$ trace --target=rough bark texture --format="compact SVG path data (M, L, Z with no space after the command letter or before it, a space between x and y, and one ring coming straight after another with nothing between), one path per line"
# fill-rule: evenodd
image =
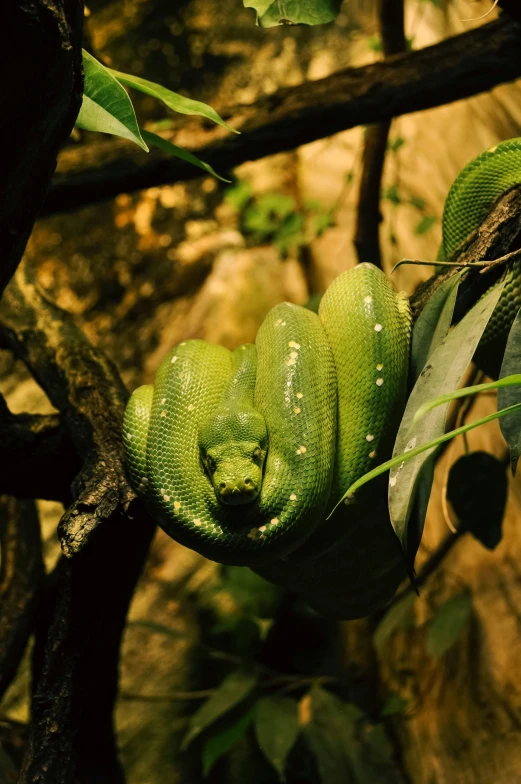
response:
M291 149L346 129L441 105L485 91L521 76L521 25L506 17L419 51L392 57L386 61L355 69L348 69L323 79L283 89L252 104L223 111L223 117L242 133L239 137L202 121L189 122L164 137L195 153L222 173L244 162ZM200 176L200 170L176 158L170 158L155 150L147 156L136 147L122 140L111 140L99 144L71 147L60 155L59 167L41 214L49 214L108 199L120 194Z
M2 495L0 499L0 533L1 555L0 580L0 698L14 677L25 651L29 638L34 626L35 614L38 607L44 576L39 520L34 501L19 501Z
M80 107L83 85L81 46L83 3L78 0L20 0L0 4L0 72L3 77L0 83L0 104L3 118L9 118L0 124L0 148L2 152L0 177L0 294L18 265L55 168L59 148L69 135Z
M387 120L370 126L366 130L363 158L363 168L359 191L357 211L357 221L354 244L360 262L370 262L382 268L379 235L379 229L382 218L380 210L380 197L383 171L391 122ZM378 7L383 54L386 58L405 51L406 45L404 22L404 0L379 0Z

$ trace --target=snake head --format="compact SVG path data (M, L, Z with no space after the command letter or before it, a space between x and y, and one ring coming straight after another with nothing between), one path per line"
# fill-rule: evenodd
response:
M256 499L261 490L264 464L267 451L268 435L263 417L253 409L244 411L227 408L218 411L201 426L199 433L199 445L202 463L211 482L218 500L224 504L237 505L250 503Z

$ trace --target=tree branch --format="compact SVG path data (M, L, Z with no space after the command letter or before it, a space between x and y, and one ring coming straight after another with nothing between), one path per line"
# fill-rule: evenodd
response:
M362 175L360 183L357 212L357 219L354 242L359 262L370 262L382 268L379 235L380 224L382 219L380 208L381 185L391 121L387 120L370 126L366 130L364 146ZM406 45L404 22L404 0L378 0L378 9L383 52L385 58L405 51Z
M58 149L69 135L81 105L83 85L81 46L83 3L78 0L19 0L0 4L0 72L5 76L0 82L0 105L4 120L0 124L0 147L2 154L0 174L0 295L19 263L55 168Z
M17 670L26 648L29 637L33 630L38 600L45 573L42 556L39 521L34 501L19 501L2 495L0 499L0 534L1 556L0 583L0 698L2 697L16 674Z
M400 115L434 107L474 95L521 76L521 24L505 17L432 46L357 69L348 69L323 79L279 90L275 95L261 97L253 105L237 107L222 112L225 118L243 133L238 137L203 120L187 122L164 137L195 153L223 173L244 162L287 150L359 125L387 120ZM109 140L99 143L66 148L60 155L59 167L40 215L50 214L113 198L117 194L199 177L201 171L178 159L168 157L156 150L146 155L125 140Z

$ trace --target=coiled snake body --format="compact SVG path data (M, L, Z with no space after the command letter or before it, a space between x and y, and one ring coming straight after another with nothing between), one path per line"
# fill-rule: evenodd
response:
M324 293L318 315L304 308L283 302L269 312L259 330L255 344L242 345L233 351L195 339L178 344L163 360L153 385L142 386L133 393L125 414L123 433L129 474L133 487L153 508L162 527L174 539L221 563L249 566L268 579L301 593L313 607L328 616L348 618L368 614L390 599L405 571L389 522L383 493L366 492L361 501L340 506L328 520L328 516L351 482L389 455L405 401L411 319L407 297L396 293L387 276L370 264L361 264L338 277ZM444 253L448 256L481 220L495 198L521 179L521 140L511 140L477 157L457 178L446 201L443 226ZM516 270L506 307L509 315L521 304Z

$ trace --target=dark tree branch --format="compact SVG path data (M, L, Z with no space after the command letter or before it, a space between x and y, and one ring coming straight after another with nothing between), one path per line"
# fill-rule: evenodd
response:
M370 262L382 268L379 235L380 224L382 219L380 209L380 198L383 170L391 121L387 120L370 126L366 129L363 158L363 167L358 199L356 228L354 242L359 262ZM406 51L406 44L404 22L404 0L378 0L378 9L383 52L385 58Z
M521 76L521 25L505 17L432 46L357 69L348 69L324 79L280 90L272 96L264 96L250 106L237 107L223 112L224 117L242 132L240 136L229 134L221 128L210 126L207 121L190 121L164 137L194 152L222 173L246 161L293 149L301 145L355 126L387 120L400 115L437 106L474 95ZM168 157L156 150L147 155L124 140L108 140L100 143L70 147L60 155L59 167L41 214L49 214L112 198L121 193L199 177L201 171L178 159Z
M109 517L120 507L125 510L135 496L125 476L121 428L122 418L128 395L115 367L108 358L89 343L71 317L47 299L37 285L31 263L26 259L7 288L0 309L0 341L26 363L33 376L46 392L54 406L60 411L61 420L82 462L82 468L74 483L73 492L74 501L62 518L59 531L64 554L71 556L78 552L98 525Z
M58 415L10 414L4 400L0 396L0 438L1 450L0 493L13 496L19 499L31 498L64 501L70 498L71 485L81 466L80 462L68 433L61 427Z
M81 50L83 3L79 0L18 0L0 3L0 72L4 77L0 82L0 103L3 120L0 124L0 147L2 154L0 169L0 295L13 274L21 258L53 173L59 148L70 134L81 104L83 85Z
M2 495L0 499L0 534L1 556L0 581L0 699L16 674L17 670L26 648L29 637L34 629L35 614L44 577L39 520L34 501L19 501Z

